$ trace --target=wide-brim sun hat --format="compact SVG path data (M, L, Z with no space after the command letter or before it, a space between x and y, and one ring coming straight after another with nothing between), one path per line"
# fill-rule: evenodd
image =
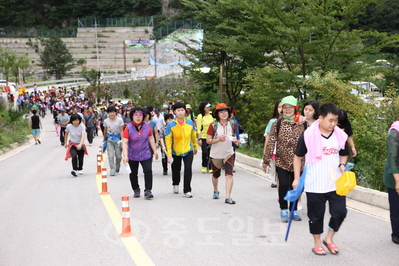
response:
M222 110L230 110L231 108L225 105L227 104L224 103L221 103L217 104L213 112L214 112L215 117L217 113Z

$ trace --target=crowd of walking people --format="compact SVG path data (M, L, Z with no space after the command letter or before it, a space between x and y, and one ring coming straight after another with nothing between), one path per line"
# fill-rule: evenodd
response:
M223 170L226 178L225 203L231 205L237 203L231 197L234 180L235 149L240 145L240 125L235 117L236 111L224 103L219 103L212 109L212 103L208 101L201 102L195 115L197 109L186 103L179 102L159 108L150 106L134 106L130 101L124 104L119 101L97 102L74 90L64 94L50 94L37 92L33 97L31 107L38 102L45 104L45 110L40 113L43 118L48 110L53 116L55 128L60 137L61 145L67 149L66 159L72 158L72 168L71 175L75 176L83 174L83 158L87 151L85 140L92 146L94 136L102 136L105 150L107 151L111 176L118 174L122 163L129 168L129 176L134 198L139 198L141 194L138 169L141 164L144 176L144 199L152 199L153 175L152 167L153 159L162 158L163 175L167 175L170 169L172 178L172 192L178 194L180 190L182 164L184 164L182 194L187 198L193 198L191 183L193 158L201 148L201 173L211 173L213 188L213 199L220 199L219 179ZM349 155L355 157L357 153L352 137L352 127L345 111L330 103L319 105L316 100L307 101L300 112L296 97L288 96L276 101L272 117L266 127L263 154L263 168L267 170L272 181L271 188L277 188L280 222L288 222L290 215L294 221L302 221L299 211L303 208L300 196L297 205L284 199L288 191L297 188L302 173L305 169L304 181L310 232L313 236L314 246L311 251L318 256L327 254L322 244L333 254L338 254L339 249L333 241L333 237L345 219L347 213L345 196L341 196L336 193L335 180L343 174ZM387 187L391 187L390 204L397 204L399 178L394 173L399 167L399 163L390 161L384 177ZM40 135L41 122L37 115L38 108L31 108L32 114L31 124L34 136ZM328 200L331 215L326 236L321 241L325 208ZM392 241L398 243L399 214L395 215L391 220L393 230ZM389 140L398 143L395 133L398 127L393 127ZM40 143L39 137L35 137L36 142Z

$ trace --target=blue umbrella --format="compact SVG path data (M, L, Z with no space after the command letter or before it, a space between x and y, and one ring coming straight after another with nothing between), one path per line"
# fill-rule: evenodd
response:
M304 183L306 175L307 168L306 164L304 170L302 173L298 183L297 188L292 190L288 191L286 197L285 195L284 200L288 201L293 202L292 206L288 223L288 225L285 238L285 242L287 242L290 229L291 223L293 219L293 215L295 210L295 208L297 201L304 190Z
M293 219L293 215L297 201L298 200L295 200L292 205L292 206L289 219L288 225L286 233L285 240L283 241L287 242L290 229L291 224Z

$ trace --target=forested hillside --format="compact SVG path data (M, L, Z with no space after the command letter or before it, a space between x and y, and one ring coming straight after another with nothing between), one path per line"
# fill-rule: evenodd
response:
M18 28L54 28L77 27L77 18L87 18L91 17L102 18L109 18L154 16L158 26L163 23L178 18L190 17L189 9L185 7L182 0L73 0L0 0L0 27L13 29ZM357 25L351 25L355 28L366 30L376 30L380 32L395 33L399 33L399 0L381 0L368 6L364 14L360 16ZM176 16L180 10L180 15Z
M113 18L142 16L156 16L158 20L162 20L166 17L170 18L170 10L181 8L180 0L85 0L0 0L0 27L5 28L53 28L76 27L78 18L86 18L90 17L103 18ZM176 15L176 12L171 13Z

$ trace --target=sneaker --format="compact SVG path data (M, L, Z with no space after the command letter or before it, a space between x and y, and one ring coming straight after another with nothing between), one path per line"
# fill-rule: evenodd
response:
M293 220L296 221L301 221L301 217L296 210L295 212L294 210L293 216Z
M230 204L234 204L237 203L233 200L232 199L232 198L226 198L225 201L225 203Z
M179 192L179 186L177 185L173 185L173 192L174 194L178 194Z
M89 143L89 146L92 146L92 143Z
M72 173L71 174L75 177L77 177L77 174L75 170L74 170L70 172Z
M219 192L214 192L213 197L213 199L219 199Z
M271 188L276 188L277 186L277 184L273 182L271 184Z
M115 174L116 173L112 172L111 171L110 176L115 176Z
M280 210L280 221L283 223L287 223L289 218L289 211L286 209L282 209L284 210Z
M168 175L168 172L167 171L163 171L163 175Z
M207 171L206 167L202 167L201 170L202 173L206 173Z
M192 192L188 192L184 193L183 197L190 198L192 198L193 197L191 193Z
M61 146L64 146L64 143L61 143Z
M119 167L118 169L117 167L115 170L116 173L119 173L120 171Z
M40 144L41 144L41 142L38 138L37 142Z
M154 197L151 191L152 190L148 190L148 189L144 191L144 195L145 199L150 199Z
M213 173L213 171L214 170L210 169L209 168L208 173Z
M82 170L78 170L77 173L79 175L83 175L83 171Z
M134 198L139 198L140 196L140 188L136 189L134 191Z

